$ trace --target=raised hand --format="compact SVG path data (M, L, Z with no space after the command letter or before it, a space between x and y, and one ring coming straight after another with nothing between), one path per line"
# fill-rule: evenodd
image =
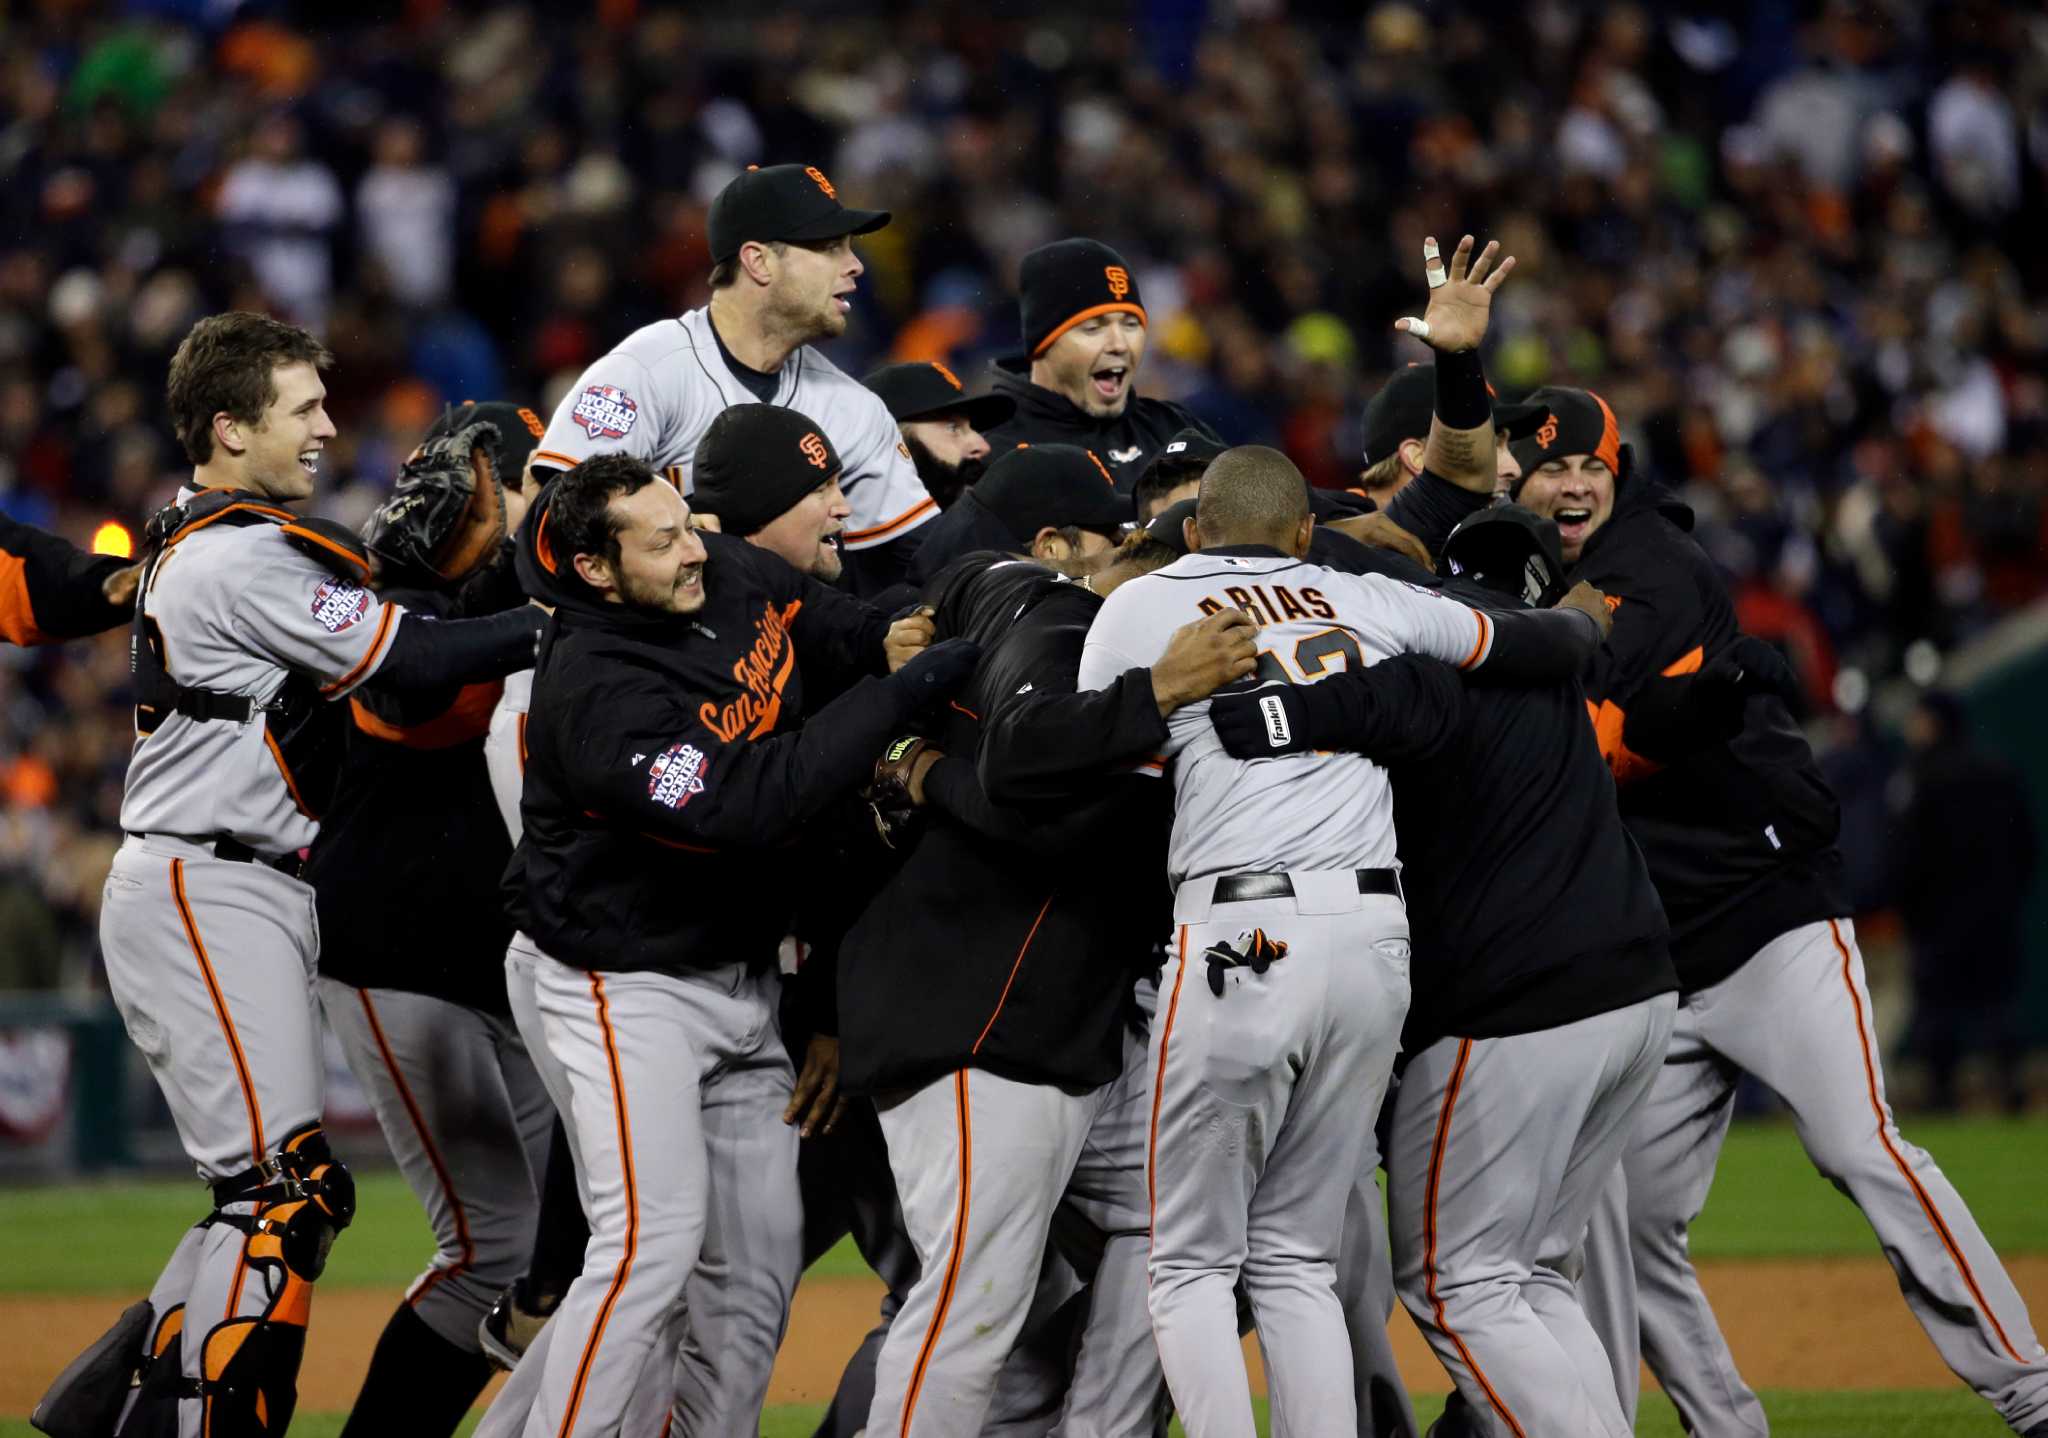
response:
M1428 306L1422 319L1407 317L1395 320L1395 328L1427 343L1437 351L1454 352L1476 349L1487 331L1493 294L1516 265L1512 255L1494 265L1499 243L1490 240L1475 260L1472 256L1474 238L1468 234L1459 241L1447 270L1433 236L1424 241L1425 277L1430 288Z

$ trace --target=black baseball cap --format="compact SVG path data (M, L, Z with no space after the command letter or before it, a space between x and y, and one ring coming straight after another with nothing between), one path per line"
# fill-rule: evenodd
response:
M851 234L867 234L888 225L891 213L842 207L833 183L816 166L786 165L751 167L730 181L714 199L708 215L707 238L715 264L734 258L746 241L824 241Z
M981 504L1000 518L1020 545L1028 545L1042 528L1076 527L1114 535L1133 519L1132 500L1117 491L1113 478L1093 452L1075 445L1022 445L993 461L972 491Z
M729 407L716 417L699 442L692 459L690 503L694 509L718 516L723 533L741 536L752 535L785 513L804 497L842 473L842 460L821 426L803 414L783 406L749 403Z
M1558 527L1555 522L1517 504L1501 502L1470 515L1454 529L1443 545L1442 558L1449 573L1536 607L1548 607L1562 593L1565 568Z
M426 433L423 443L451 435L473 423L490 422L498 434L489 447L497 481L501 487L516 489L520 484L524 467L545 432L546 424L534 410L508 401L466 402L447 408Z
M1149 538L1165 545L1183 555L1189 552L1185 537L1185 522L1195 516L1199 501L1196 497L1175 502L1155 516L1145 527Z
M1575 454L1597 455L1618 476L1621 470L1619 425L1612 410L1600 396L1588 390L1548 385L1531 392L1516 409L1520 435L1511 430L1510 450L1526 476L1547 460Z
M1396 372L1367 403L1364 421L1364 462L1368 468L1393 454L1401 442L1408 439L1426 440L1434 417L1434 364L1417 364ZM1493 421L1497 431L1514 440L1537 429L1549 411L1544 403L1494 404Z
M934 362L906 362L880 367L863 378L863 385L882 399L893 418L900 423L934 419L950 414L961 414L974 429L985 433L1013 418L1017 405L1009 396L990 393L969 395L956 375L945 365Z

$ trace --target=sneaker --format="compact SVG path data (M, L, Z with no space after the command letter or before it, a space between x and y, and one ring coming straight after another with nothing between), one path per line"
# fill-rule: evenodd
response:
M493 1365L505 1371L511 1371L547 1322L552 1313L536 1313L525 1306L522 1297L522 1285L516 1282L502 1293L479 1324L478 1333L483 1352Z

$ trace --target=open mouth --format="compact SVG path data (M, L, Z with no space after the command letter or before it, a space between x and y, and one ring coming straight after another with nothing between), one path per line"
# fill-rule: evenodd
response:
M1098 396L1106 400L1115 399L1123 393L1129 378L1129 367L1121 363L1102 367L1092 372L1091 381Z
M1553 517L1559 528L1561 538L1568 540L1582 539L1590 528L1592 517L1592 510L1581 507L1569 507L1556 510Z
M675 589L677 596L686 598L693 597L702 592L702 565L687 566L679 576Z
M844 314L850 313L852 289L836 293L833 297L833 302L839 313Z
M316 448L302 452L298 457L298 461L303 469L310 475L317 475L321 451Z

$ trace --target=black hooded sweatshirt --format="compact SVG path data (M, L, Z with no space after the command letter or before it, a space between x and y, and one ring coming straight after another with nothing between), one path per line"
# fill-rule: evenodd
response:
M1604 592L1614 609L1614 627L1584 679L1587 707L1600 749L1617 784L1621 815L1643 853L1670 924L1672 952L1684 991L1693 992L1725 979L1774 938L1792 929L1847 913L1839 850L1839 805L1819 770L1804 736L1780 698L1760 695L1748 699L1743 730L1733 739L1662 766L1629 750L1622 738L1628 710L1646 684L1698 671L1741 633L1725 587L1710 559L1692 538L1693 512L1670 492L1640 476L1618 476L1614 512L1587 542L1566 581L1587 581ZM1435 553L1449 530L1404 517L1405 488L1392 510ZM1448 483L1426 474L1407 489Z
M927 592L940 638L962 633L983 642L985 653L970 687L949 706L932 738L946 754L925 778L928 823L913 851L846 935L839 959L841 1082L852 1093L875 1093L916 1087L967 1066L1016 1080L1089 1088L1111 1081L1121 1069L1124 1022L1134 980L1170 919L1164 864L1171 795L1131 767L1158 751L1167 736L1146 669L1133 669L1101 692L1075 693L1082 643L1101 602L1092 592L1031 563L982 553L951 565ZM992 733L1030 753L1062 755L1069 781L1032 802L999 805L989 798L976 767Z
M1018 406L1012 418L986 433L995 457L1022 444L1068 443L1092 450L1114 477L1119 494L1130 495L1143 471L1176 433L1191 427L1214 439L1214 431L1185 407L1168 401L1132 394L1121 415L1111 419L1094 419L1061 394L1030 382L1030 360L1016 356L993 365L993 391L1011 397Z
M587 969L682 971L737 962L772 964L802 888L792 849L804 826L866 778L879 751L915 714L914 691L884 674L887 617L732 536L705 534L704 604L692 615L675 615L603 603L543 543L551 494L542 495L521 532L518 560L522 585L556 610L542 637L525 736L524 835L504 875L509 918L554 959Z

